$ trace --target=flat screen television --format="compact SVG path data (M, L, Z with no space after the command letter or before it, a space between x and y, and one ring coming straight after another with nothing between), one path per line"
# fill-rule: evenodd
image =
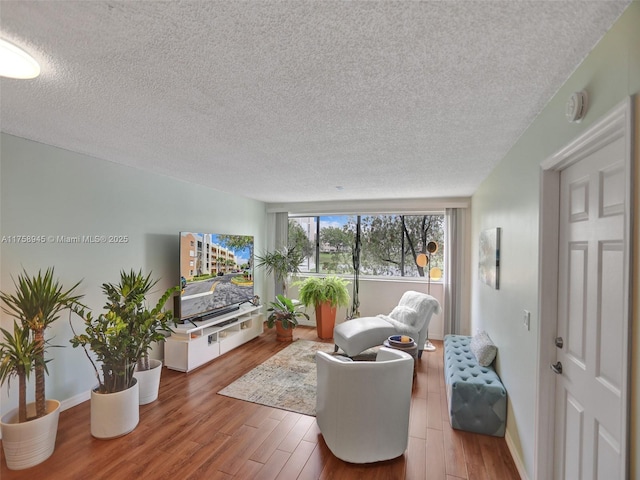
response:
M249 236L208 233L180 232L180 277L181 292L179 296L179 316L182 322L203 320L238 309L244 303L251 302L254 296L253 273L253 256L254 236Z

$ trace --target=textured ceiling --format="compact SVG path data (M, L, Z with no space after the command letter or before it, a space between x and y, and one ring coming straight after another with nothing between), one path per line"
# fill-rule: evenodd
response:
M0 1L0 36L26 48L41 62L43 74L36 80L0 79L0 124L3 132L268 202L470 196L627 6L629 1L344 1L26 1Z

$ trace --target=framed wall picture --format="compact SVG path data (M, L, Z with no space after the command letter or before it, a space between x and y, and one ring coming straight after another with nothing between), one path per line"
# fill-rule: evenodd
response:
M500 228L493 228L485 230L480 233L479 246L479 276L482 281L493 288L499 289L500 245Z

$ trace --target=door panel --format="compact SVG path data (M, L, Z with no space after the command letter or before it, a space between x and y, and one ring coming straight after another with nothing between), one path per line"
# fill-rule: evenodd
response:
M572 356L573 361L584 367L585 363L585 350L586 334L584 326L586 309L585 304L587 296L586 272L588 267L587 243L581 242L575 242L569 245L569 266L570 274L568 278L568 287L569 301L567 307L567 326L566 331L558 335L564 338L567 344L567 354Z
M618 162L601 172L601 188L602 192L601 199L601 216L620 215L624 213L624 194L625 190L624 167L624 162Z
M597 427L596 450L598 454L596 461L596 466L597 478L602 479L621 479L619 464L620 446L613 436L604 428L598 424Z
M566 417L565 427L566 437L565 448L566 456L566 460L564 472L564 478L580 478L580 467L582 463L582 444L581 440L584 428L584 410L581 404L573 397L566 392L566 401L565 405Z
M597 378L618 397L621 395L622 382L623 322L623 285L622 276L618 273L623 271L623 244L619 242L601 242L600 247L601 280L600 291L601 300L598 318L598 328L596 338L597 343L596 374ZM612 317L616 321L611 321Z
M569 187L570 191L570 216L569 221L573 223L588 220L589 216L588 217L589 211L588 210L589 204L588 200L589 192L589 188L588 177L573 181Z

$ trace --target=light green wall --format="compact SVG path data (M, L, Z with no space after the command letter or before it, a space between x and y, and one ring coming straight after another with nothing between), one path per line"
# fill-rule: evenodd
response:
M507 434L529 478L533 478L535 441L536 386L538 347L538 258L540 163L576 137L603 115L628 96L640 92L640 2L634 1L618 21L593 50L545 108L472 197L472 331L481 328L486 329L499 348L498 368L509 395ZM495 227L502 228L500 290L494 290L478 280L477 269L478 257L477 244L480 231ZM589 96L589 111L581 124L569 124L564 114L565 103L571 92L587 89ZM632 442L632 458L640 455L637 443L637 406L634 406L635 427ZM522 324L523 309L531 312L531 328L528 332ZM637 360L633 367L636 380L639 366Z
M65 287L82 279L81 292L86 295L84 301L95 312L100 312L105 302L101 290L102 283L118 281L120 269L141 268L145 271L152 271L155 278L161 278L153 302L167 288L178 283L179 275L178 245L180 230L255 235L256 249L263 249L266 216L264 203L222 193L217 191L8 135L2 134L0 138L1 219L0 232L2 236L24 235L65 236L88 235L127 235L127 243L75 244L58 243L48 240L45 244L2 243L0 247L1 269L0 280L4 290L12 291L11 275L16 275L24 266L30 273L52 265ZM97 383L89 363L81 349L72 349L68 340L72 335L66 315L52 326L48 335L53 344L67 347L50 349L51 362L47 382L47 396L64 402L87 393ZM17 386L12 383L9 400L4 386L0 397L2 414L14 407L17 401ZM256 278L257 294L262 295L263 282ZM1 325L6 328L12 323L4 314ZM74 325L82 327L77 317Z

